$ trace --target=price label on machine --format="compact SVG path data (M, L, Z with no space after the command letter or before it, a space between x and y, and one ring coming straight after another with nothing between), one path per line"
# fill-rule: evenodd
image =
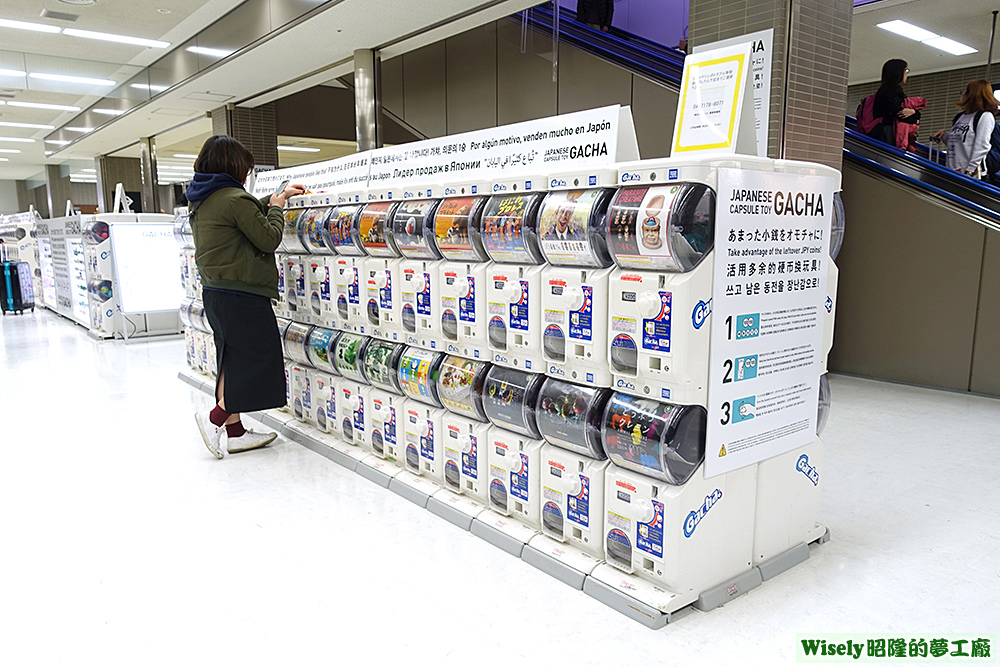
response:
M706 453L706 477L722 474L808 444L816 438L818 389L823 350L824 304L826 297L834 182L831 177L724 169L720 169L717 217Z

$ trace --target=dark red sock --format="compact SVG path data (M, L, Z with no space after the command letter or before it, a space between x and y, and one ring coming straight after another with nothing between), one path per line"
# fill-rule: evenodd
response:
M210 420L215 426L220 427L223 425L230 415L217 405L210 411Z
M236 422L228 425L226 427L228 437L233 438L242 436L246 432L240 420Z

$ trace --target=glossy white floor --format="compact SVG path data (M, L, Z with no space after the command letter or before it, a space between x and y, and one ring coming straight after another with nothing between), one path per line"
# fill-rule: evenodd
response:
M792 661L798 632L996 633L1000 627L1000 467L999 400L834 376L834 407L826 433L823 519L832 531L833 541L813 549L811 559L723 608L694 614L654 632L301 446L282 439L269 449L215 460L200 441L191 412L209 401L177 379L184 348L179 340L126 344L93 341L78 327L45 311L2 319L0 399L4 458L0 473L3 541L0 574L0 665L100 664L287 665L404 661L479 664L541 664L773 664Z

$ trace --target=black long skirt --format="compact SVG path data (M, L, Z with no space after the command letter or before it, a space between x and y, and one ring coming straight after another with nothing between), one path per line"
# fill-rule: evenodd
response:
M225 409L230 414L256 411L284 406L286 402L286 392L283 353L276 320L269 298L247 293L217 290L205 288L202 293L206 315L214 333L217 352L218 376L225 379L223 386Z

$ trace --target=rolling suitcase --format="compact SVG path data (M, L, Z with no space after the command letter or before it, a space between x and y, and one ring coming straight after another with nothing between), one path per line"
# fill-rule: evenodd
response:
M33 313L35 304L33 290L33 285L30 267L26 262L3 262L0 277L0 308L5 316L8 311L22 313L29 308Z

